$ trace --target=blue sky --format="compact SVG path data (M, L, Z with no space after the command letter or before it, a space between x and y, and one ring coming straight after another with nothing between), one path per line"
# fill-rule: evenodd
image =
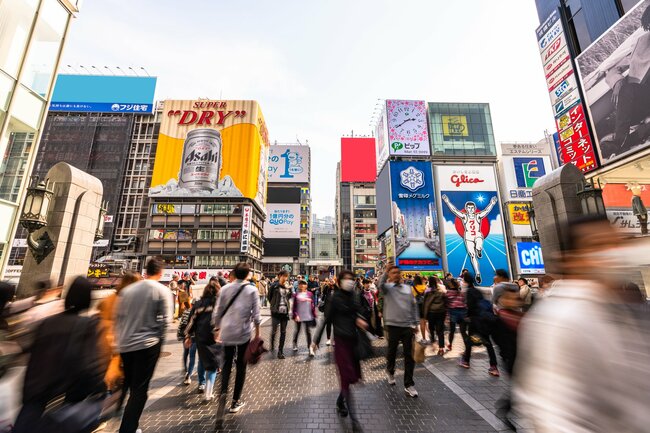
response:
M377 99L421 99L438 102L490 102L496 141L538 141L554 125L534 33L538 21L533 0L394 0L225 1L217 0L87 0L71 29L61 65L96 67L144 68L152 75L158 76L157 99L191 99L201 97L232 99L254 99L260 101L273 143L309 142L312 148L312 182L313 212L334 215L336 161L340 159L340 137L344 134L371 134L370 122Z

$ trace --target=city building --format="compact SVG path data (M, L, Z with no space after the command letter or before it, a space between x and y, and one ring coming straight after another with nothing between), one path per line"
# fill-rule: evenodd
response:
M311 258L308 262L308 271L310 275L317 274L321 280L335 275L341 270L342 262L338 255L338 239L336 227L337 223L335 218L331 216L320 218L314 213L312 216Z
M107 205L103 238L96 241L92 256L93 260L110 255L117 224L123 225L128 218L124 213L126 207L121 204L123 196L131 204L129 212L136 206L140 209L146 200L146 175L140 177L142 188L138 189L139 196L131 190L133 184L131 180L126 181L126 176L137 168L147 171L149 166L140 164L130 148L134 142L134 126L144 119L155 119L152 114L156 77L116 76L59 75L57 80L33 169L31 174L44 179L50 168L59 162L65 162L99 179L103 185L103 199ZM11 253L9 265L15 267L21 266L27 250L26 244L27 230L19 226ZM140 136L139 126L135 135L136 143ZM146 158L151 158L150 147L146 152Z
M337 165L336 192L336 214L338 241L338 254L342 261L343 268L352 270L355 274L371 276L375 273L378 260L379 247L377 239L377 219L375 186L376 172L375 139L366 137L342 137L341 142L341 162Z
M27 187L45 120L45 115L50 99L65 40L73 17L78 13L79 0L60 2L55 0L0 2L0 15L2 22L0 29L0 154L2 158L0 166L0 219L3 223L0 227L0 279L4 277L9 257L9 253L19 221L19 216L25 191Z
M292 275L306 274L306 266L310 256L311 232L311 223L310 219L311 209L310 184L311 154L309 146L298 144L288 145L271 145L269 154L268 181L266 212L266 219L264 225L264 255L262 261L262 272L269 277L275 275L281 270L288 270Z

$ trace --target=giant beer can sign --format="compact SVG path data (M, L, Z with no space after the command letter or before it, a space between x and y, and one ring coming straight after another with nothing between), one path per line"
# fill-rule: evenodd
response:
M187 135L184 143L181 166L178 178L178 183L180 188L186 188L191 191L212 191L216 189L218 184L221 167L221 152L222 144L221 135L218 130L202 128L191 130Z

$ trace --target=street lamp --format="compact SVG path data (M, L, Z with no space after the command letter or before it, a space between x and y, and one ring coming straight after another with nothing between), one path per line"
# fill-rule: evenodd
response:
M531 229L532 234L532 238L536 241L539 241L539 235L536 218L535 213L532 202L530 202L528 206L528 210L529 222Z
M95 241L102 239L104 235L104 231L105 217L107 213L107 209L108 203L107 201L103 201L99 211L99 214L97 226L95 234Z
M578 188L577 196L580 201L583 214L586 215L606 215L606 212L604 202L602 195L603 191L600 187L600 182L597 186L594 182L593 177L590 181L586 181L581 185Z
M34 232L47 226L47 213L53 196L53 192L50 188L50 183L48 179L39 182L39 176L31 176L31 185L27 188L25 200L20 219L21 225L28 230L29 234L27 238L28 246L37 263L41 263L55 248L47 232L44 232L37 240L33 239L32 235Z

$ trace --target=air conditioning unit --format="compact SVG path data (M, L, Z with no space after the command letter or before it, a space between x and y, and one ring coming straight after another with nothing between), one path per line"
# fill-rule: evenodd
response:
M361 247L366 247L367 245L367 240L365 239L360 239L356 240L358 241L358 246Z

